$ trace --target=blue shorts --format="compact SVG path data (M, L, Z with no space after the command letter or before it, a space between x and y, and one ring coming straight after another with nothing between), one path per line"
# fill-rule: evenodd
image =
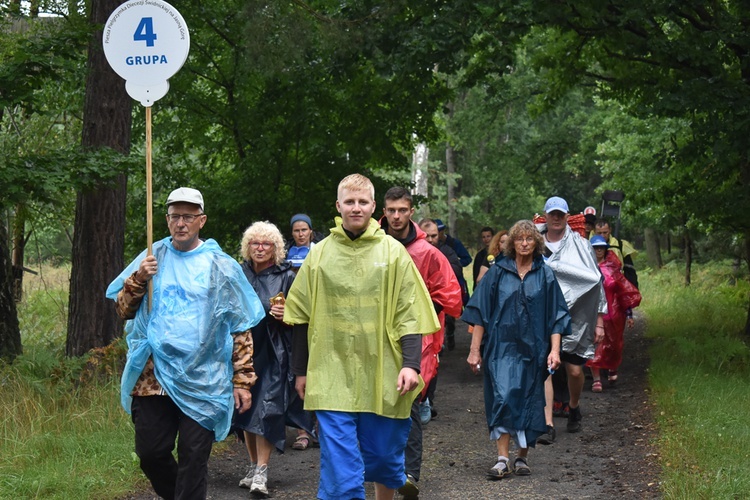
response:
M316 415L318 420L320 440L320 480L318 494L318 499L365 499L364 481L370 481L380 483L395 490L405 484L404 452L411 425L411 418L397 419L380 416L372 413L360 413L317 410Z

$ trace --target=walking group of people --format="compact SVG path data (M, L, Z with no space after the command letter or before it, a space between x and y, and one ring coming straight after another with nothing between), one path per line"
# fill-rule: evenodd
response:
M531 474L527 450L538 442L554 442L552 373L567 374L568 431L579 431L582 417L578 402L584 383L583 365L589 363L597 381L601 369L616 370L622 347L622 333L604 348L607 331L625 324L641 296L624 286L614 252L596 250L567 226L568 207L564 199L551 197L545 206L546 228L521 220L499 237L488 227L481 231L488 248L474 267L475 290L470 300L462 269L473 261L461 242L446 234L440 219L413 221L413 201L409 190L396 186L385 192L382 217L377 221L374 186L368 178L354 173L339 182L336 201L337 217L328 237L320 238L307 214L295 214L291 220L292 241L287 246L278 227L267 221L254 222L242 235L242 265L221 250L216 241L198 236L207 221L202 193L192 188L178 188L168 196L166 217L170 235L143 252L108 286L107 297L115 300L118 314L126 320L128 354L121 385L122 403L134 422L136 454L156 493L165 499L207 497L207 465L212 445L234 430L245 442L251 467L239 483L257 497L268 496L269 459L274 449L284 452L287 426L296 428L295 450L320 445L319 499L365 499L364 482L374 482L376 499L392 499L398 490L405 498L417 498L422 460L422 429L433 413L440 352L455 347L455 317L471 324L472 338L468 362L474 373L483 373L487 421L491 439L497 442L498 460L488 473L493 478ZM512 438L519 450L511 463L509 450Z
M497 240L490 239L484 264L476 268L478 284L461 318L471 326L472 340L467 362L475 373L484 372L485 411L491 439L497 443L497 463L487 471L490 478L500 479L511 474L530 475L528 449L536 444L551 444L557 439L553 416L567 416L567 432L579 432L582 428L581 394L585 383L584 366L589 366L593 375L592 391L601 392L600 370L608 369L610 382L617 380L617 369L622 359L623 333L626 321L632 327L632 309L641 302L640 292L621 274L622 262L610 249L607 221L595 222L596 233L589 242L589 233L579 234L568 225L570 214L567 202L558 196L546 200L544 222L538 225L530 221L519 221ZM510 461L510 439L517 444L516 458Z

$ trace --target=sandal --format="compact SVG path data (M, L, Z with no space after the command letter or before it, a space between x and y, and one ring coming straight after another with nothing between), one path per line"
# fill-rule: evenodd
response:
M514 461L514 474L520 476L527 476L531 474L531 471L528 465L527 461L525 457L516 457Z
M617 371L613 370L610 370L608 374L608 381L612 386L616 383L618 379L618 375Z
M493 479L496 480L501 479L511 474L511 471L508 465L508 460L504 458L498 461L487 473L489 479Z
M602 391L602 384L600 380L595 380L592 384L592 389L591 387L592 392L597 393L601 393Z
M311 442L311 437L307 435L299 435L295 440L292 446L293 449L298 450L306 450L310 446Z

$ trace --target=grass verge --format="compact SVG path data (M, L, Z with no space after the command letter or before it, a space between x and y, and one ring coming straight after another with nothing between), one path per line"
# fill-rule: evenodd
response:
M683 286L684 263L672 262L660 271L642 274L643 307L648 317L648 336L652 338L650 379L660 433L659 444L663 469L662 488L665 498L750 498L750 421L746 412L750 405L750 351L740 336L745 323L750 286L746 275L733 286L731 262L694 266L692 286Z
M67 299L67 270L47 270L49 274L27 280L24 301L18 306L24 352L11 366L0 366L0 498L43 498L47 499L116 498L145 484L133 451L133 432L129 417L121 408L119 402L119 379L117 375L91 378L82 383L80 378L85 359L68 360L64 357Z

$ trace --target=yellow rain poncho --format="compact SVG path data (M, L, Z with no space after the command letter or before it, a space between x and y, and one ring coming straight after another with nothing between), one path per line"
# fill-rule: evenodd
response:
M403 245L387 235L372 218L367 229L358 239L351 240L343 230L339 217L330 235L313 247L304 262L290 290L285 307L284 322L288 324L309 324L308 338L309 356L305 403L305 409L356 412L369 412L392 418L408 418L413 401L422 389L423 383L405 396L400 396L396 388L398 375L403 361L400 338L408 334L432 334L440 328L429 294L416 267Z

